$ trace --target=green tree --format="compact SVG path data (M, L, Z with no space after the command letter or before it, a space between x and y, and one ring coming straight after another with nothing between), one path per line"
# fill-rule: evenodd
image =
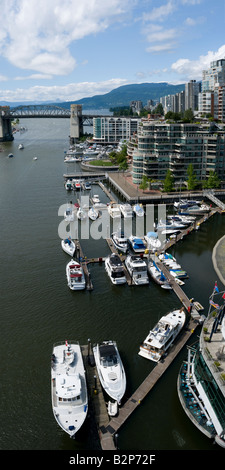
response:
M194 114L192 110L193 109L188 109L184 111L183 120L186 122L193 122L194 120Z
M212 170L209 173L209 175L206 186L209 189L215 188L219 188L221 184L221 182L216 172Z
M165 192L169 192L173 190L174 184L174 178L172 174L171 170L168 169L167 172L164 182L164 190Z
M139 188L143 190L147 189L148 187L148 179L146 175L143 175L141 184L140 184Z
M188 190L194 190L196 186L197 183L196 176L194 173L193 165L191 164L190 164L187 169L188 178L187 182L188 186Z

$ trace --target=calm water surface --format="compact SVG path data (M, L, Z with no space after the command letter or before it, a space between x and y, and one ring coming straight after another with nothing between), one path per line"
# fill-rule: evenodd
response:
M76 441L72 440L58 427L52 414L50 382L50 361L53 342L72 338L86 345L89 337L93 343L110 338L117 341L127 375L127 398L132 394L155 365L138 356L139 345L149 330L161 316L180 304L174 293L164 291L152 283L144 287L113 286L101 265L90 265L94 291L72 292L67 287L65 269L69 257L61 250L58 226L62 218L58 216L59 207L68 202L68 196L63 184L63 174L68 172L63 160L64 152L69 146L69 119L24 119L20 124L28 128L24 133L17 132L13 142L1 144L0 163L0 209L1 225L0 264L1 280L1 335L0 350L1 364L0 419L1 423L0 446L2 450L22 449L27 450L82 450L98 448L88 419L80 431ZM118 438L118 446L122 450L219 450L193 426L183 411L177 396L176 385L177 376L182 360L187 356L185 347L169 370L121 429ZM215 216L171 250L190 277L185 283L185 292L203 304L207 313L208 302L216 277L211 258L213 248L217 240L225 233L225 216ZM88 257L107 255L109 251L105 240L90 240L82 241L83 250ZM92 193L98 193L103 202L108 202L106 196L97 185ZM79 169L79 164L69 164L68 171ZM24 144L24 150L17 150L20 142ZM16 156L11 159L6 156L10 151ZM75 195L70 195L69 199L76 203ZM191 340L192 344L197 338L198 330Z

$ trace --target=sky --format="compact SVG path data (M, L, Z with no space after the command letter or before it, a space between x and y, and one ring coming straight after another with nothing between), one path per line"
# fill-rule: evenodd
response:
M192 79L201 80L203 70L209 68L211 61L225 58L225 2L220 0L153 0L0 0L0 101L17 102L75 101L83 98L106 93L122 85L149 82L166 82L174 84L185 83Z

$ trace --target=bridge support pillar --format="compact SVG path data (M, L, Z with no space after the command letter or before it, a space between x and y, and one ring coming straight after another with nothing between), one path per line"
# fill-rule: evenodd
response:
M10 114L10 107L8 106L0 106L0 141L2 142L7 141L11 141L14 139L12 131L12 127L11 122L12 119L9 114Z
M81 135L83 135L82 113L82 105L71 104L70 111L71 109L70 124L70 143L73 144L78 140Z

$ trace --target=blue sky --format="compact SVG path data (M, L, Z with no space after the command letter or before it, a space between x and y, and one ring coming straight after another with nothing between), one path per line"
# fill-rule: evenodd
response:
M62 101L75 100L98 94L104 94L119 86L132 83L154 82L185 83L191 79L202 80L202 70L208 68L211 61L225 57L225 2L218 0L153 0L0 0L0 102L5 101Z

